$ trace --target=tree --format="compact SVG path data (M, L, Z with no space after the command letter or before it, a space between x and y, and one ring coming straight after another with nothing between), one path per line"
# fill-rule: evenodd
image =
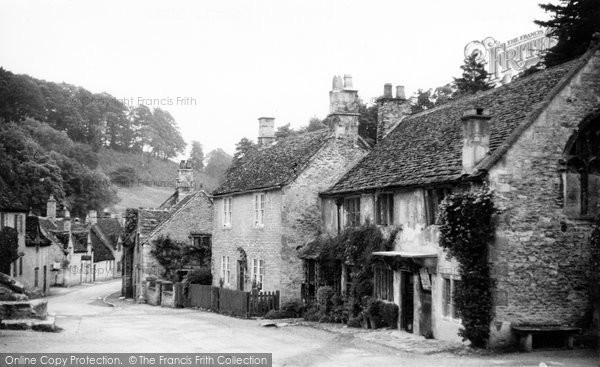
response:
M419 88L415 95L412 99L412 107L411 111L413 114L421 112L429 109L435 106L432 100L432 93L431 89L425 90Z
M474 94L479 91L484 91L493 88L493 84L489 83L488 79L489 73L485 70L484 63L477 61L477 54L473 54L464 59L464 64L459 67L463 70L462 78L454 78L454 85L457 89L453 94L454 98L466 95Z
M192 140L192 148L190 154L190 161L192 162L193 168L197 171L202 171L204 168L204 155L202 145L200 142L194 140L193 142Z
M6 226L0 230L0 272L10 275L10 269L11 263L19 257L18 252L18 233L16 229Z
M254 154L258 150L258 146L251 140L244 137L236 144L236 149L234 153L233 160L234 164L241 162L241 160L246 158Z
M222 182L225 176L225 173L230 166L232 162L232 157L220 148L217 148L208 153L207 164L205 168L205 173L210 176L214 178L219 182Z
M547 12L552 13L552 19L545 21L535 20L534 22L538 25L549 28L549 35L557 39L558 43L547 51L543 56L543 64L547 67L558 65L585 53L589 46L595 32L600 32L600 1L596 0L560 0L559 4L555 5L550 3L544 4L540 4L540 7Z
M378 104L373 104L368 106L361 101L359 101L359 119L358 134L367 141L371 143L375 143L377 138Z
M275 133L276 140L277 139L281 139L294 135L298 134L299 133L290 127L290 123L278 127Z

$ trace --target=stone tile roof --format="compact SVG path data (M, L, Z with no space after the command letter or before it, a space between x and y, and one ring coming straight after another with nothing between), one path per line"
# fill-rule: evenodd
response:
M74 250L75 253L83 253L87 252L87 248L88 234L90 232L84 231L86 232L73 232L72 235Z
M63 232L54 232L54 236L59 240L63 247L63 249L67 249L69 244L69 240L70 234L69 232Z
M91 242L94 253L94 262L97 262L109 260L114 260L115 258L111 249L107 243L105 243L101 237L96 231L94 227L93 227L90 233Z
M295 179L304 169L309 161L330 137L329 129L323 129L318 131L301 134L278 140L272 145L246 157L242 163L231 167L228 171L224 183L213 192L214 195L221 195L238 193L250 190L267 188L285 185Z
M554 96L561 84L561 80L581 64L580 60L576 60L536 73L528 77L516 80L504 86L461 99L405 118L398 126L365 157L324 194L336 194L393 187L404 187L424 185L454 181L462 177L462 148L463 142L461 117L464 110L475 107L487 108L492 116L490 123L490 155L507 142L511 136L521 125L526 124L537 117L550 98Z
M124 234L124 230L120 223L120 221L116 218L98 218L97 220L96 227L111 241L112 245L116 247L118 240L118 238Z
M199 196L205 196L207 200L211 201L206 192L202 191L197 191L187 195L180 201L170 207L169 211L166 216L162 217L161 222L157 225L154 228L149 235L145 238L143 242L147 241L151 238L167 223L178 213L184 208L195 198Z
M26 246L48 246L52 244L52 240L42 231L42 226L49 226L48 222L39 217L35 216L28 216L26 219L25 229L26 228L25 238L25 242Z
M139 225L138 229L140 236L146 236L150 234L155 228L167 218L170 214L169 210L153 209L140 209L138 214L139 218L138 220Z

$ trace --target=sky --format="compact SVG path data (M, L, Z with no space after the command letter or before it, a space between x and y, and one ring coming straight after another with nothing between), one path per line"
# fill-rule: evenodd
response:
M78 85L96 93L107 92L131 106L141 103L169 111L177 122L185 141L199 140L203 145L205 153L219 147L232 154L238 141L245 136L256 141L258 130L258 117L264 116L275 117L276 127L289 123L296 128L307 124L311 117L325 118L329 110L329 92L334 75L351 74L360 97L367 102L383 94L383 84L404 85L408 97L418 90L444 85L460 75L465 44L492 36L501 42L541 29L533 23L533 19L548 19L536 0L505 0L323 1L168 1L0 0L0 66L17 74L27 74L39 79Z

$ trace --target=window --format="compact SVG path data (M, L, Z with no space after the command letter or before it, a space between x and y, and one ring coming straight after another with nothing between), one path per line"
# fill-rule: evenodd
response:
M574 217L593 217L600 214L600 118L597 118L581 130L575 137L568 150L566 161L567 165L563 177L563 184L564 206L565 214Z
M224 284L230 284L230 260L228 256L222 256L221 261L221 279L223 280Z
M265 204L266 195L264 193L254 194L254 226L256 227L260 227L264 226Z
M393 271L384 265L376 265L374 268L374 297L383 300L389 301L393 301Z
M458 313L455 306L454 299L455 290L460 285L460 280L449 278L443 278L443 315L455 319L459 319Z
M230 197L228 198L224 198L223 201L223 226L226 227L230 227L231 225L232 205L232 198Z
M19 258L19 275L23 275L23 258L21 255Z
M344 200L345 224L346 227L355 227L360 225L360 198L350 198Z
M198 234L196 233L191 235L193 243L193 247L194 253L193 258L191 262L192 265L206 266L210 267L211 258L212 240L210 234Z
M429 225L437 224L437 219L439 211L439 206L445 197L451 193L451 188L437 188L433 189L426 190L425 194L426 210L426 224Z
M381 225L387 226L393 224L393 214L394 210L393 201L393 194L378 194L376 201L376 224Z
M39 269L37 266L34 270L34 287L38 287L39 279Z
M252 262L252 280L253 286L254 286L258 289L262 289L264 282L265 269L265 265L264 260L258 259L253 259Z

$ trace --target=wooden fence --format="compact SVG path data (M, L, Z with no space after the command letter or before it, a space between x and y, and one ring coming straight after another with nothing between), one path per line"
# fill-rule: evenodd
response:
M189 292L188 296L189 302L189 306L193 307L197 307L205 309L211 309L211 297L212 287L209 285L205 285L191 284L189 287Z
M187 300L182 301L181 304L191 307L197 307L210 310L221 313L228 314L240 317L259 316L264 316L268 311L279 309L280 294L279 291L271 292L263 292L255 293L233 290L205 285L192 284L189 288Z
M279 308L279 301L280 295L278 290L274 292L261 292L257 294L251 294L249 298L249 310L250 316L264 316L268 311Z

